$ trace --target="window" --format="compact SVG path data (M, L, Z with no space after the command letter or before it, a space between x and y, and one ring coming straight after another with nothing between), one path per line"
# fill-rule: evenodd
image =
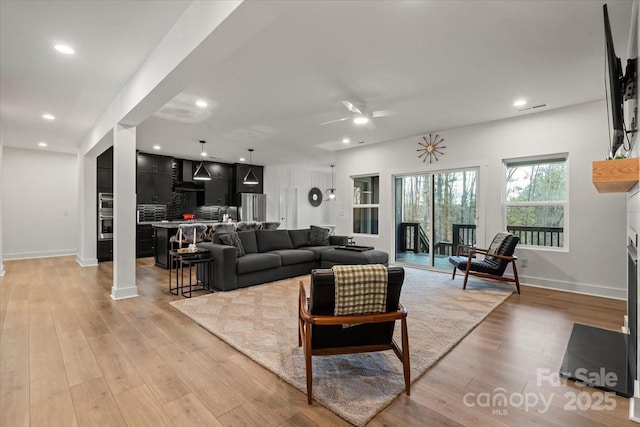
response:
M521 245L540 247L565 247L566 240L565 227L565 219L567 215L567 157L564 155L545 158L529 159L506 160L506 187L505 208L506 226L507 230L519 237Z
M360 234L367 234L378 235L379 190L379 176L364 176L362 177L357 177L353 179L353 232Z

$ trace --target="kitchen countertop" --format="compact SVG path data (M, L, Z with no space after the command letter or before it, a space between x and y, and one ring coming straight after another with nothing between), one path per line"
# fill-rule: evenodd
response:
M146 224L152 225L152 227L161 228L176 228L182 224L197 224L195 223L204 224L223 224L220 221L206 220L187 221L181 220L174 220L170 221L166 221L158 222L159 221L145 223L141 222L137 224L143 225Z

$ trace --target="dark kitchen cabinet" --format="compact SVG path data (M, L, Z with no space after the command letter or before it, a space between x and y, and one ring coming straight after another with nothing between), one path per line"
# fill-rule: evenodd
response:
M263 166L259 166L246 164L239 164L235 164L235 193L255 193L262 194L264 181L263 176ZM251 185L247 184L243 184L243 180L246 175L251 168L258 179L259 184Z
M137 200L137 204L167 204L171 203L172 193L172 158L165 156L152 155L143 153L138 153L137 158L137 182L136 186Z
M178 231L178 227L166 228L168 227L158 227L154 229L155 261L155 265L164 268L168 270L171 259L169 252L171 248L170 237L175 235Z
M99 262L105 261L109 261L113 260L113 240L98 240L97 245L97 258Z
M215 205L226 206L232 204L231 196L233 189L233 166L229 164L215 163L210 162L205 164L212 178L210 181L205 181L204 204L209 205Z
M113 147L110 147L97 157L97 167L100 168L113 169Z
M113 193L113 147L111 147L97 157L97 193Z
M136 258L149 257L154 256L155 248L155 240L154 231L151 225L136 225Z
M97 168L97 189L98 193L113 193L113 170L105 168Z
M142 153L138 153L137 160L137 172L141 173L158 174L171 175L172 171L172 157L164 156Z
M96 161L97 171L97 193L113 193L113 147L110 147L98 156ZM100 262L113 260L113 240L98 240L96 248L97 256L97 260ZM100 223L99 218L101 214L99 211L99 203L96 207L96 216L98 219L98 224L96 228L96 235L100 236Z

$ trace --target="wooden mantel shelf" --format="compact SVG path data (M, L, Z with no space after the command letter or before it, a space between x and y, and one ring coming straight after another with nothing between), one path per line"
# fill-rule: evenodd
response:
M616 159L600 161L594 161L592 165L592 181L598 192L602 193L623 192L628 192L640 179L640 158L630 158L626 159Z

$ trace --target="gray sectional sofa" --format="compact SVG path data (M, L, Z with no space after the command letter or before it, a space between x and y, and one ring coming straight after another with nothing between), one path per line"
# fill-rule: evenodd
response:
M310 229L298 230L259 230L243 231L237 233L245 253L243 256L238 256L238 251L235 246L221 243L220 239L222 235L214 235L213 242L198 243L198 247L210 250L213 261L211 268L199 266L198 271L198 279L211 289L226 291L272 281L308 274L315 268L319 268L322 263L322 253L341 245L346 245L348 240L346 236L329 236L328 244L321 245L310 243Z

